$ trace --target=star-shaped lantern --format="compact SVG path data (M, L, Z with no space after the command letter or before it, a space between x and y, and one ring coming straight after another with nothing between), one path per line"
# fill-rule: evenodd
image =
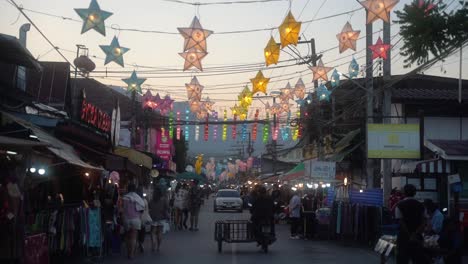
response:
M113 61L123 67L124 67L124 63L123 56L125 53L129 51L129 49L124 47L121 47L117 38L115 35L110 45L106 46L107 45L100 45L100 47L106 55L105 61L105 65Z
M359 72L359 66L357 62L353 56L352 62L351 60L349 67L348 68L349 76L350 78L354 78L358 76Z
M200 101L196 100L190 100L189 103L189 107L191 112L195 113L199 112L200 108L201 110L201 105Z
M330 79L331 85L332 87L336 87L339 86L340 82L340 75L336 69L335 69L332 74L331 77L331 81Z
M153 96L150 90L146 90L148 91L142 96L142 104L143 108L148 107L152 109L156 108L155 107L155 105L153 101Z
M339 52L342 53L348 49L352 49L352 50L356 51L356 42L358 39L360 34L360 30L354 31L350 23L348 22L347 22L340 33L336 35L337 38L339 42Z
M332 67L325 67L321 59L320 59L318 63L318 66L308 67L312 70L313 74L313 81L323 79L321 80L328 81L328 78L327 73L333 69Z
M274 103L270 108L270 113L273 114L280 114L282 110L282 108L281 104L277 103Z
M239 95L238 97L239 103L242 107L246 108L250 106L252 103L252 93L248 87L247 84Z
M281 95L280 96L283 101L286 101L290 99L293 100L294 98L294 92L292 88L291 87L290 83L288 82L285 88L280 89L281 93Z
M296 101L297 105L299 106L297 107L301 107L304 106L305 102L305 100L303 99L299 99L297 100Z
M207 97L204 102L203 100L202 102L201 102L203 106L203 108L207 110L208 111L212 112L213 110L213 104L214 106L215 102L211 101L209 97Z
M390 12L399 1L400 0L366 0L359 3L367 10L367 24L372 23L377 20L380 19L388 23L390 22Z
M285 18L283 22L279 27L279 30L281 42L281 47L283 48L291 44L293 45L297 45L299 38L300 31L301 27L301 22L297 22L291 12L290 10L288 14Z
M296 98L300 99L304 99L305 95L305 90L306 88L304 83L302 79L303 78L299 78L299 79L296 84L294 89L294 93L296 97Z
M280 105L281 107L281 112L289 112L290 108L291 105L290 105L288 101L283 101L283 103L282 101Z
M105 36L106 34L104 21L112 15L113 13L101 10L96 0L91 0L90 6L86 9L74 9L77 14L79 15L84 22L82 28L81 34L85 33L91 29L93 29Z
M194 100L199 101L201 100L201 96L204 86L200 85L200 84L196 76L194 76L189 84L185 84L187 91L187 95L189 100Z
M178 28L178 30L185 40L184 45L184 51L188 50L193 48L197 50L207 52L207 46L206 39L214 32L212 31L203 29L201 25L197 16L195 16L192 21L190 27L186 28Z
M168 95L166 95L159 105L159 109L162 114L164 114L173 109L173 104L174 100ZM158 95L159 97L159 94Z
M262 72L263 71L259 71L254 79L250 79L252 83L253 86L252 93L255 94L259 92L266 94L267 86L270 79L271 78L265 78Z
M202 64L201 66L201 61L208 53L204 51L200 51L194 48L192 48L182 53L178 54L185 59L184 70L184 71L194 67L200 70L201 71L203 71Z
M277 64L279 60L280 52L280 45L276 43L276 42L273 37L271 37L267 45L264 49L264 54L265 58L266 66L268 66L272 64Z
M327 88L326 86L322 84L322 85L319 86L317 90L317 95L319 99L319 101L325 101L323 100L329 101L329 98L331 93Z
M369 49L372 50L373 54L372 59L373 57L373 60L377 58L387 59L388 57L388 51L391 47L391 45L389 44L384 44L381 38L379 37L376 43L376 44L369 46Z
M127 85L128 92L129 91L135 91L139 93L142 93L141 85L146 81L146 78L138 78L135 70L134 70L131 75L130 78L122 79Z
M265 105L265 111L268 112L271 110L271 107L268 101Z

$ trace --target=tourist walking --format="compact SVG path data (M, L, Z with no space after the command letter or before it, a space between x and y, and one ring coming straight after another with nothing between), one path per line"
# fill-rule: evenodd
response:
M202 195L200 187L198 185L198 180L194 180L190 189L189 199L190 221L190 231L198 231L198 220L200 209L202 202Z
M299 196L297 191L294 191L289 203L289 218L291 226L291 228L290 235L291 235L290 239L299 239L298 233L300 224L301 204L301 200Z
M122 201L123 204L122 211L123 222L126 234L126 238L127 254L128 258L133 258L134 256L136 246L137 234L141 227L141 215L145 208L145 204L143 200L136 192L136 187L134 183L129 183L127 189L127 194L123 196Z
M175 212L175 227L180 230L182 230L183 216L185 210L187 210L188 204L188 191L184 188L183 187L181 183L178 183L175 190L174 204Z
M151 230L151 239L152 251L154 252L155 250L159 252L162 241L162 237L164 226L168 225L169 213L169 205L166 194L156 184L153 188L153 195L151 200L149 203L149 212L152 219Z
M395 213L396 219L399 219L400 223L400 227L397 238L397 251L396 260L397 264L406 264L412 261L412 263L417 264L430 263L430 258L424 254L422 233L424 232L426 222L425 217L425 209L423 204L415 199L416 191L416 187L410 184L404 185L404 194L405 198L398 203L395 209Z
M143 187L140 186L137 191L137 194L143 199L145 206L144 204L144 209L141 215L141 228L138 233L138 248L142 254L144 251L144 243L146 234L146 230L147 226L151 224L152 220L149 214L148 202L144 193Z

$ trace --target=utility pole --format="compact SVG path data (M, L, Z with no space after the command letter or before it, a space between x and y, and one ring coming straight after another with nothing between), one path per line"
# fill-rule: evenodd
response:
M381 165L382 170L383 182L384 206L387 206L389 199L392 187L392 173L391 169L392 163L392 159L382 159ZM391 122L391 105L392 91L392 87L388 87L384 90L383 107L382 105L383 124L390 124ZM389 48L387 57L389 58L383 61L383 85L389 81L391 77L391 51ZM391 30L390 22L384 22L383 29L383 42L386 44L390 44L391 40L391 35L390 28Z
M275 131L276 131L277 121L277 115L275 112L273 115L273 129L272 140L273 148L272 146L273 151L272 155L273 159L273 175L276 175L277 165L276 167L277 159L277 139L274 135ZM276 98L274 95L273 97L273 104L274 106L276 102Z
M373 115L374 117L373 109L374 105L373 96L373 70L372 63L373 65L372 51L367 48L366 51L366 79L367 101L367 107L365 123L366 139L366 147L365 151L366 155L365 160L366 164L367 186L369 188L374 188L374 165L373 160L368 158L368 138L367 123L373 123ZM373 45L373 26L371 22L366 25L366 47Z

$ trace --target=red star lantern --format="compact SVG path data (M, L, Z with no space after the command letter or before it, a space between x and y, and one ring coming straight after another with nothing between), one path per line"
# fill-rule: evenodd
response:
M391 47L391 45L389 44L384 44L381 38L379 37L376 43L376 44L369 46L369 49L372 50L373 54L373 60L377 58L387 59L388 57L388 51Z

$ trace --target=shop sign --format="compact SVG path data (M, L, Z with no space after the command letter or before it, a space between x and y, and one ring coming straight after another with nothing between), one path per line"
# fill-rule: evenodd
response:
M81 119L82 121L99 129L106 132L110 132L111 128L111 122L112 120L110 116L95 106L89 103L84 99L83 98L81 113Z
M449 175L448 178L448 182L449 184L453 184L456 183L461 182L460 175L458 174L452 174L454 175Z
M420 159L420 131L418 124L367 124L368 138L368 158L412 159Z
M305 160L304 163L305 171L306 175L309 175L312 179L319 180L334 180L336 175L336 163L334 162L317 161L309 160Z
M168 135L168 131L164 130L159 132L156 135L156 140L155 149L156 155L165 160L172 160L172 150L171 152L172 146L172 141Z

